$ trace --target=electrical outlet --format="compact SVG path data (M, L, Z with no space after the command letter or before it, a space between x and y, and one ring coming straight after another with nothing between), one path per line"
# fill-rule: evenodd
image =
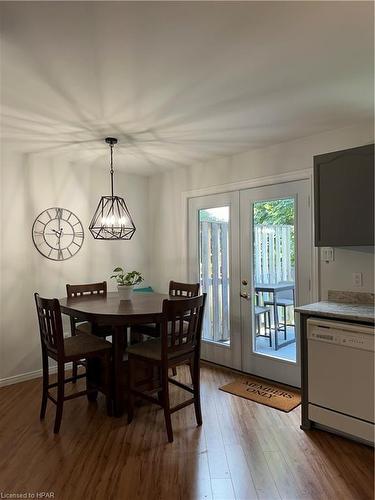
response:
M334 249L331 247L325 247L321 248L321 260L327 262L333 262L334 260Z
M356 272L352 274L352 281L354 286L358 287L362 287L363 281L363 277L361 272Z

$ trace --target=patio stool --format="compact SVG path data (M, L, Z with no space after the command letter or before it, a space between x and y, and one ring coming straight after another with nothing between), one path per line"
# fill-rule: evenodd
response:
M294 323L289 325L287 323L287 308L290 307L294 308L295 303L294 296L294 289L292 290L288 290L277 293L276 300L276 306L283 308L283 324L275 324L275 334L277 334L277 330L284 331L284 340L287 340L287 326L295 326ZM265 300L263 305L269 306L273 306L274 302L270 300ZM275 297L272 299L275 300Z
M269 339L269 344L272 348L271 326L270 310L268 307L260 306L256 305L254 311L257 329L256 330L256 337L264 337ZM265 334L261 334L261 320L260 322L261 315L264 315ZM267 328L269 332L269 334L267 334L267 333Z

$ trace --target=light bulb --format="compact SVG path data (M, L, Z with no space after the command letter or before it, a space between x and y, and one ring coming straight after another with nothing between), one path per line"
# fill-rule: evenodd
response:
M101 225L104 226L125 227L128 225L130 225L130 221L128 217L126 216L119 217L114 215L111 215L106 217L104 215L101 219Z

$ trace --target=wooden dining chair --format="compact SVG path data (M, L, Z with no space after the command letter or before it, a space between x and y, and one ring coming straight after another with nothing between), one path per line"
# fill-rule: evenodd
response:
M107 281L85 284L75 284L77 285L66 284L67 297L70 298L94 295L106 295L107 291ZM71 334L73 336L80 333L93 333L98 336L106 338L111 335L111 326L96 326L93 330L93 325L88 322L83 322L78 319L71 316L70 318ZM77 381L78 366L85 366L85 361L74 361L72 369L73 382Z
M171 280L169 283L169 295L173 297L177 296L180 297L193 297L199 295L200 284L198 283L191 284L187 283L176 282ZM137 334L141 334L153 337L159 337L160 335L159 325L154 324L138 325L132 328L132 333Z
M176 282L171 280L169 283L169 296L186 297L194 297L199 295L200 285L199 283L194 283L192 284L188 283ZM175 365L172 369L173 376L177 376L177 369Z
M193 283L193 284L170 281L169 286L169 295L173 296L177 296L188 297L188 298L198 296L200 288L200 284L198 283Z
M200 397L200 354L202 323L206 294L180 300L164 300L162 318L158 326L160 325L161 337L128 347L128 423L132 421L134 414L134 398L138 396L163 407L169 443L173 441L173 433L171 421L171 414L189 405L194 403L196 418L198 426L202 425L202 421ZM134 381L139 363L141 365L157 366L160 374L160 384L151 391L157 393L157 397L150 395L149 390L146 394ZM192 367L192 387L182 383L168 376L168 369L184 362L188 362ZM169 390L169 382L192 394L192 398L172 408L170 407Z
M193 297L199 295L200 283L195 283L192 284L188 283L176 282L172 280L169 283L169 295L179 297ZM136 327L132 328L132 332L133 338L140 338L143 334L155 338L160 337L160 332L159 325L153 324L149 324L145 325L140 325ZM175 365L172 369L173 376L177 376L177 370Z
M80 284L76 285L66 284L66 290L68 298L72 298L85 296L92 295L106 295L107 291L107 281L102 282L86 284ZM72 335L75 335L77 333L92 333L92 325L87 322L80 322L78 319L71 317L71 325Z
M54 433L58 433L60 428L64 401L84 395L90 397L90 393L97 393L98 387L87 387L87 374L77 375L77 378L86 377L86 389L66 396L65 391L65 384L73 381L75 377L65 378L65 363L74 362L80 359L86 359L99 358L103 364L104 382L106 393L107 409L110 414L111 408L110 385L110 358L113 344L93 335L84 333L64 338L60 305L58 299L49 299L40 297L38 293L34 293L39 324L42 353L43 381L42 401L40 414L40 418L44 420L48 398L57 406L54 427ZM54 359L57 363L57 382L50 384L49 379L48 358ZM49 390L57 386L57 398L53 397Z

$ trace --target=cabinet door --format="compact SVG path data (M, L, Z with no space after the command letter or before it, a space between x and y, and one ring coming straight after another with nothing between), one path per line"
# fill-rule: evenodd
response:
M374 245L374 145L368 145L356 148L320 155L314 157L315 218L315 246L359 246Z

